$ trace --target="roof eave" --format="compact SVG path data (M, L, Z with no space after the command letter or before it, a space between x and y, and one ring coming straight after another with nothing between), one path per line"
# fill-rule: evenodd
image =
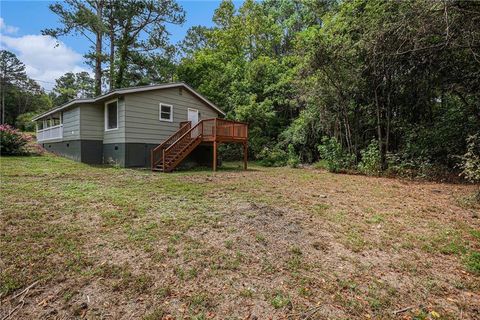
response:
M94 101L94 99L74 99L76 100L72 100L56 108L52 109L37 116L31 119L33 120L30 121L35 121L40 119L69 107L73 105L85 103L93 103Z
M78 104L87 103L95 103L114 96L125 94L156 90L164 89L173 88L181 86L186 88L190 92L198 98L207 104L212 108L224 116L227 114L210 101L197 92L187 84L183 82L178 82L169 84L152 86L147 86L140 88L132 88L118 89L95 98L89 99L78 99L72 100L56 108L39 115L33 118L32 121L35 121L74 105Z

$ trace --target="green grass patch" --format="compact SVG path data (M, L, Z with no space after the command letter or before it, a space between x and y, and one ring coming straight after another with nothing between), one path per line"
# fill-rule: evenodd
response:
M276 309L284 308L285 307L291 304L291 300L289 296L286 294L282 292L278 291L273 296L270 301L271 305Z
M471 251L473 252L468 253L466 257L465 258L465 264L468 270L473 273L478 274L480 274L480 252L476 251Z
M324 203L320 203L312 206L313 211L317 214L321 216L323 216L327 211L330 207L330 205Z

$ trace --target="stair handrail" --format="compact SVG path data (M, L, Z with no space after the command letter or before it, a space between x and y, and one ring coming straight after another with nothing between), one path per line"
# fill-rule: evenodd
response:
M159 159L161 160L155 161L155 154L159 151L160 151L168 144L172 145L175 141L179 139L178 137L179 133L183 135L183 132L191 127L191 123L192 122L188 121L178 130L170 136L163 142L151 150L151 169L153 170L157 164L161 162L163 157L163 152L159 152L162 157Z
M200 120L196 125L192 127L173 143L170 146L163 150L164 168L164 170L167 170L166 165L166 161L165 161L169 153L184 140L187 136L191 135L192 131L200 127L201 127L201 130L197 136L193 139L192 138L192 142L196 140L202 136L203 132L203 121L205 120Z
M172 144L164 150L167 152L170 151L171 148L179 142L186 136L192 132L190 131L192 131L201 124L203 124L203 121L205 120L200 120L196 125L192 127L179 138L175 141L176 142ZM201 132L196 138L202 135Z

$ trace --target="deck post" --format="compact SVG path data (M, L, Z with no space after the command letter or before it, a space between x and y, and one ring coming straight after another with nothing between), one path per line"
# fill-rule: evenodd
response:
M244 170L247 170L248 156L248 142L244 142L243 145L243 149L244 165Z
M151 170L153 171L154 167L154 158L153 149L151 149L150 152Z
M213 171L216 171L217 167L217 141L214 141L213 144Z
M166 168L165 153L165 149L162 149L162 171L165 172L166 172Z

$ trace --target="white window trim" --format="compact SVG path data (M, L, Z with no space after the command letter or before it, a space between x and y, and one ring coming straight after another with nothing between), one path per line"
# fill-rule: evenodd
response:
M105 131L109 131L118 130L119 124L119 112L118 97L117 99L113 99L105 102L104 107L104 125ZM108 110L107 105L111 103L116 101L117 105L117 124L116 128L108 128Z
M168 104L164 103L160 103L159 106L159 119L160 121L169 122L173 122L173 115L174 111L173 109L173 105ZM171 112L170 113L170 119L162 119L161 116L161 112L162 106L169 107L170 107Z

